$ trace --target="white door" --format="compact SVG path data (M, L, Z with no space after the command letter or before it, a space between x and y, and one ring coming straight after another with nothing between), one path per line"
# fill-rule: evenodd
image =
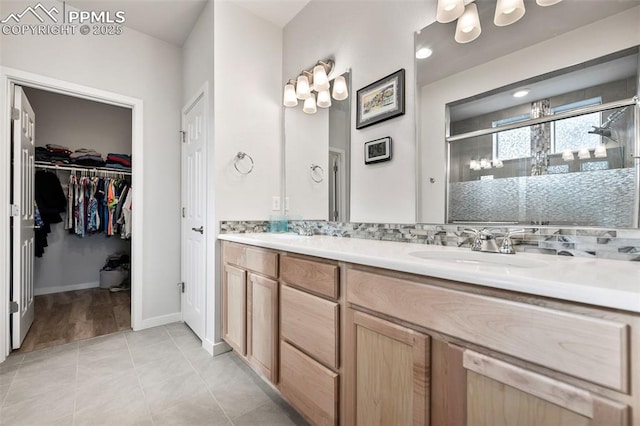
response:
M207 129L205 110L205 97L202 95L183 110L182 121L183 134L182 155L182 254L181 272L183 293L182 298L182 311L183 321L202 339L204 338L205 324L206 254L206 233L204 228L206 213L206 191L205 148Z
M13 159L14 163L13 174L13 227L13 260L12 301L18 304L18 310L12 315L12 345L15 350L20 347L34 319L33 271L34 267L34 190L35 114L21 87L15 85L14 96L13 145Z

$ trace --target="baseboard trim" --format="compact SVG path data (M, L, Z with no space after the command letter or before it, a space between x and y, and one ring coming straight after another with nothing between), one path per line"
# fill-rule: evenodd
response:
M94 288L100 287L99 281L94 282L82 283L64 286L48 287L34 288L34 295L37 296L56 293Z
M212 349L213 351L212 353L214 357L215 356L231 351L233 349L224 341L220 341L222 342L216 343L214 344Z
M180 311L176 313L154 317L142 320L142 326L141 330L160 326L176 322L182 321L182 315Z

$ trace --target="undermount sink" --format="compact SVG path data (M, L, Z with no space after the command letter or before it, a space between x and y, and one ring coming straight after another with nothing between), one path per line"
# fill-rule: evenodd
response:
M538 268L547 266L549 263L539 260L533 259L520 255L490 253L469 251L417 251L409 253L409 255L423 259L430 260L480 266L496 266L526 268Z

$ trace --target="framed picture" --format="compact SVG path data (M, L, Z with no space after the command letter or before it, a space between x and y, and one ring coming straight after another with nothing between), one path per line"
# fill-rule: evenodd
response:
M392 145L391 137L387 137L378 139L364 143L365 151L365 164L369 164L383 162L391 160L392 153L391 149Z
M405 70L402 69L371 84L357 91L357 110L356 129L360 129L395 117L405 113L404 85L405 77Z

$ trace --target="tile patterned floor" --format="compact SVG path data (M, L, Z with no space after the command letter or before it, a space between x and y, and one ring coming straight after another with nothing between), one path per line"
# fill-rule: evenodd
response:
M0 367L0 425L7 425L279 425L305 425L305 421L240 359L232 352L212 358L202 347L200 341L182 322L137 332L127 331L23 354L12 354Z

